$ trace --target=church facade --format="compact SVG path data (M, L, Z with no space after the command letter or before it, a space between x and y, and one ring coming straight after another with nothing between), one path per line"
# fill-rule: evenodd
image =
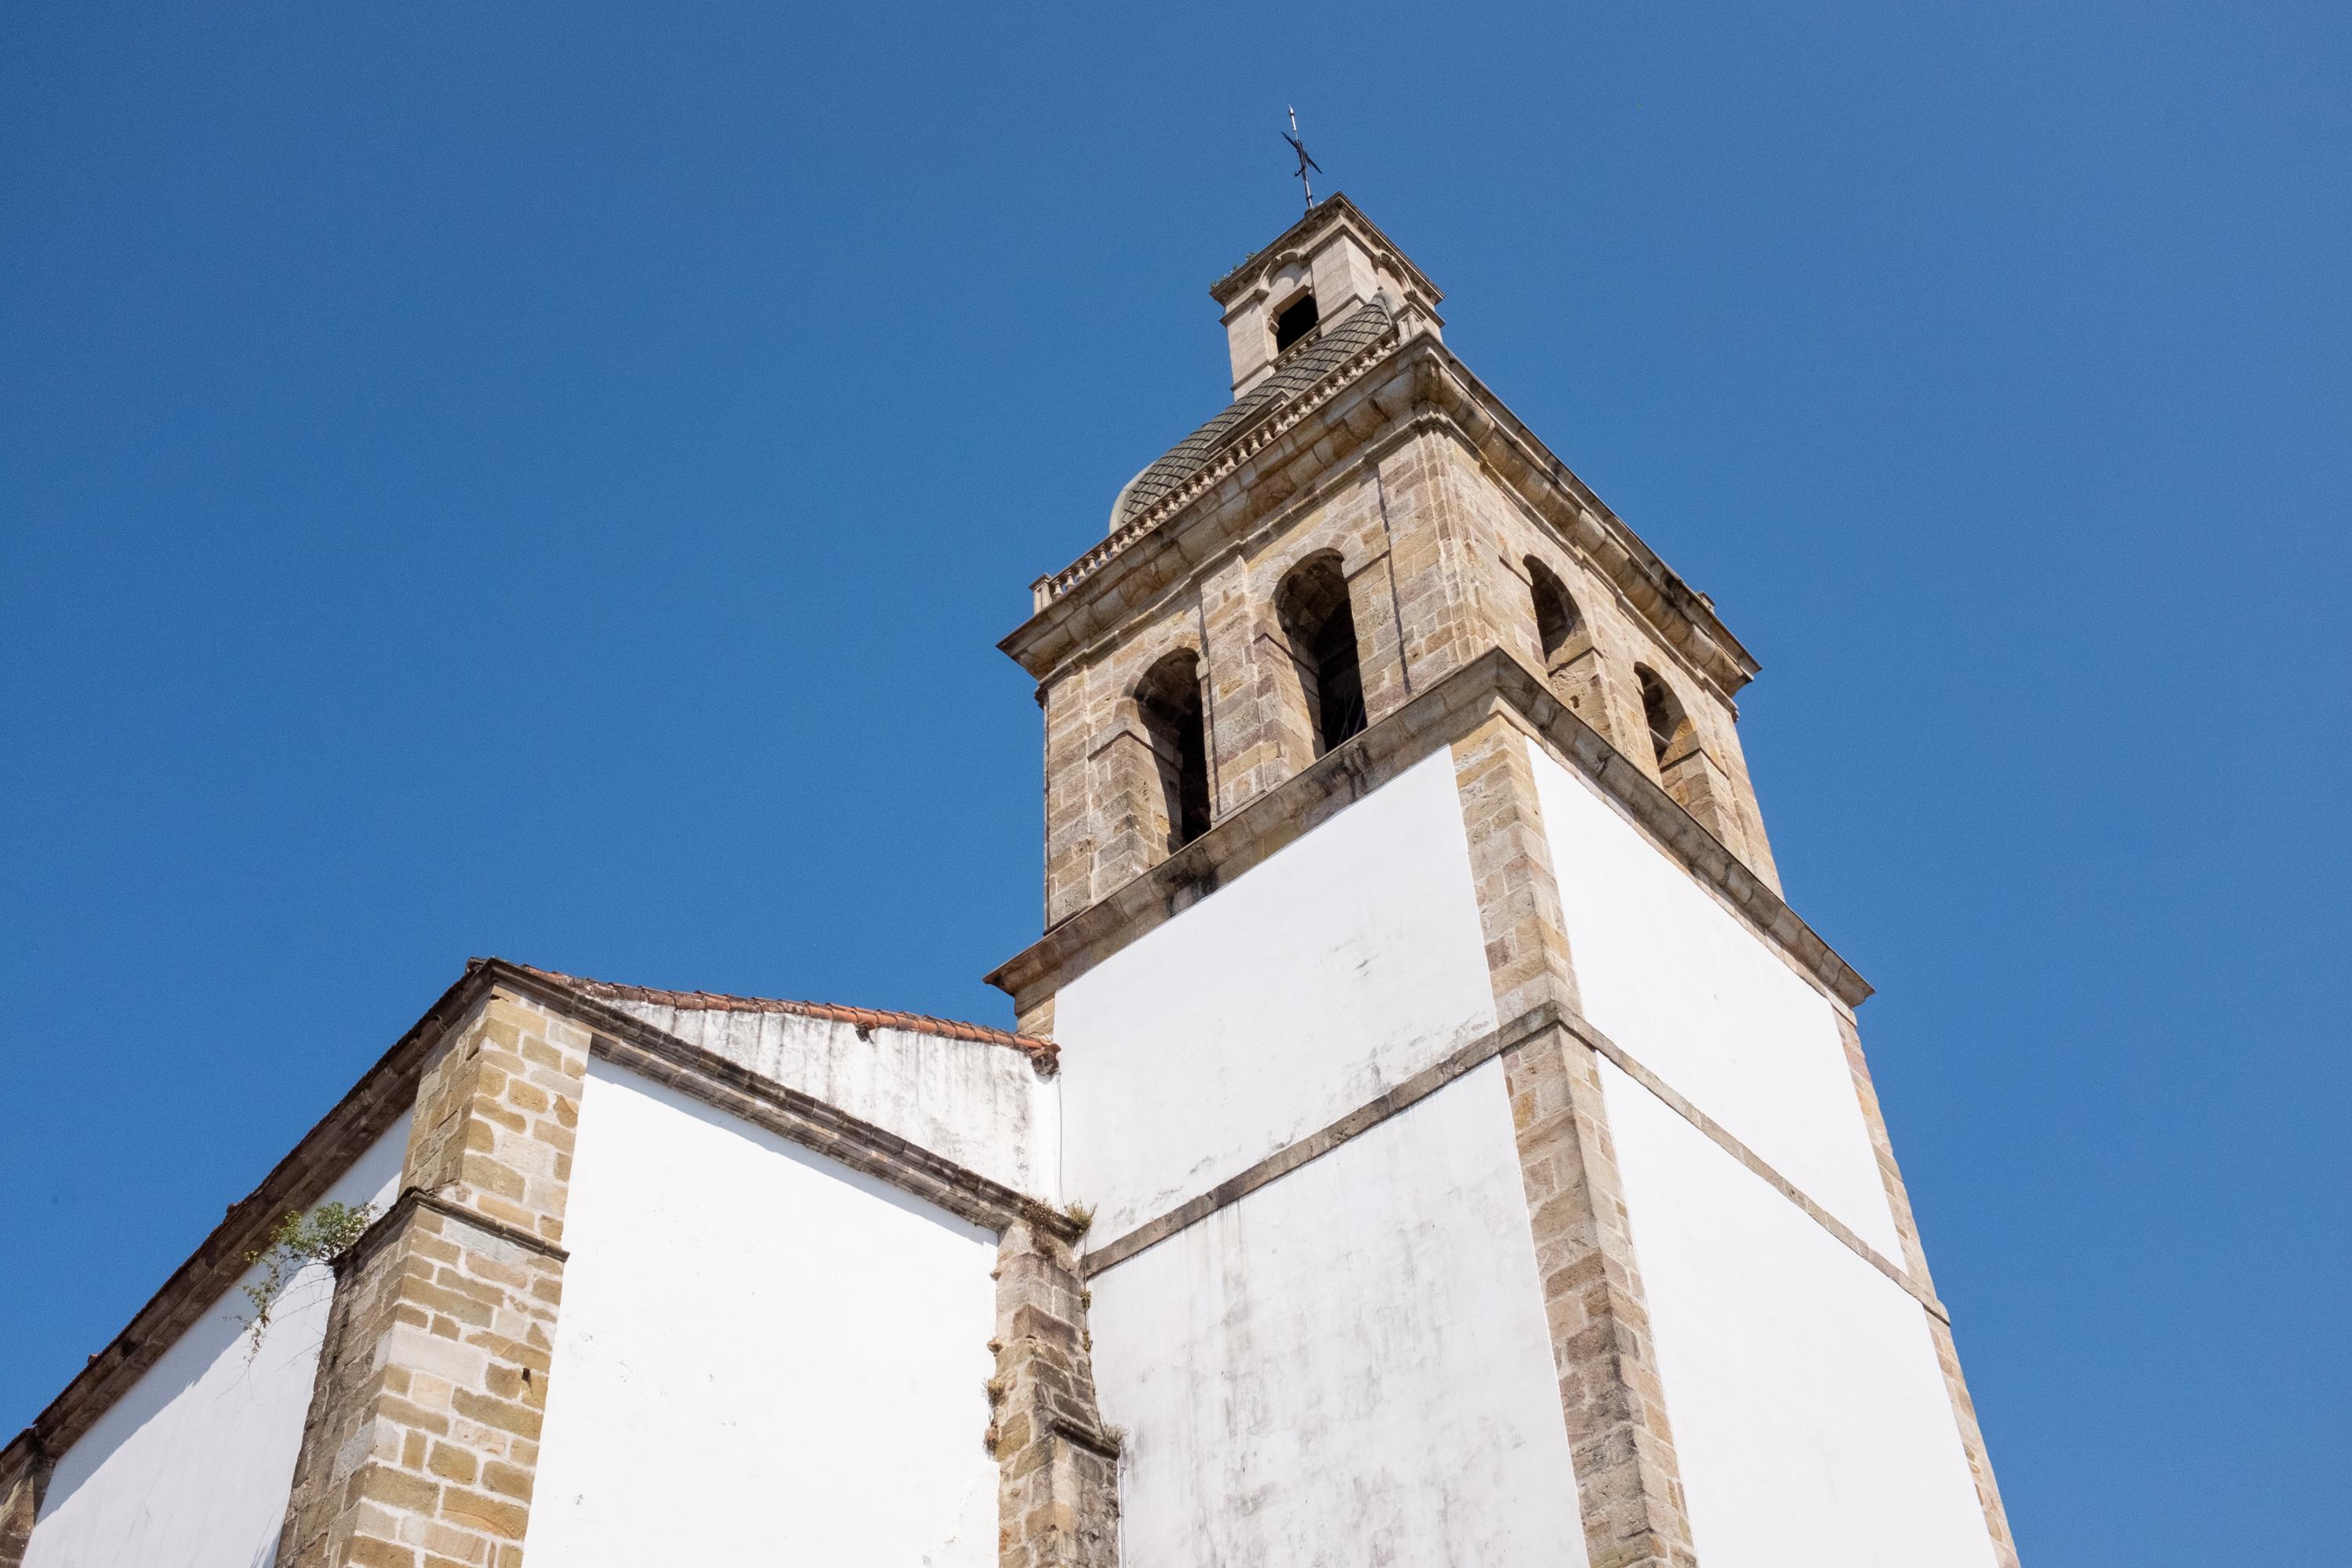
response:
M1233 402L1119 491L1102 542L1033 588L1033 615L1001 645L1035 679L1045 723L1045 935L989 976L1013 999L1015 1031L859 1008L656 990L477 960L0 1458L0 1568L570 1568L774 1563L1165 1568L1363 1563L1781 1568L2014 1568L2017 1553L1855 1030L1868 985L1785 903L1734 722L1755 663L1714 613L1444 346L1437 289L1344 196L1331 196L1213 289L1231 344ZM365 1229L291 1273L258 1328L237 1311L283 1215L358 1206Z

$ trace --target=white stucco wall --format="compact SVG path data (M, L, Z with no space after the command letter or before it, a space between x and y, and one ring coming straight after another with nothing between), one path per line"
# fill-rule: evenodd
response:
M1091 1281L1095 1373L1105 1418L1128 1428L1122 1489L1125 1568L1189 1568L1214 1563L1360 1568L1366 1563L1570 1566L1585 1562L1573 1476L1501 1067L1491 1061L1372 1130Z
M808 1563L975 1568L995 1562L997 1468L983 1447L993 1324L994 1237L893 1188L607 1063L591 1062L566 1217L566 1275L526 1558L556 1568L639 1568L647 1563Z
M257 1353L241 1324L251 1305L237 1289L224 1295L57 1462L25 1562L31 1568L263 1568L274 1560L333 1290L332 1271L323 1264L303 1269L286 1287ZM395 1195L410 1124L405 1114L354 1162L321 1200L387 1206ZM257 1266L239 1284L259 1279Z
M877 1027L864 1037L850 1024L790 1014L684 1008L630 1000L599 999L666 1031L1009 1186L1053 1204L1059 1201L1054 1184L1058 1155L1058 1097L1051 1079L1039 1076L1024 1052L1003 1045L961 1040L910 1030Z
M1995 1561L1922 1307L1628 1076L1603 1061L1604 1092L1698 1558L1710 1568L1982 1568Z
M1900 1244L1830 1002L1790 968L1769 943L1708 894L1571 771L1534 747L1539 804L1562 902L1583 1013L1599 1028L1888 1258L1900 1262Z
M1113 1238L1330 1122L1496 1025L1450 752L1441 751L1109 958L1058 992L1055 1032L1062 1047L1065 1196L1096 1206L1095 1237Z

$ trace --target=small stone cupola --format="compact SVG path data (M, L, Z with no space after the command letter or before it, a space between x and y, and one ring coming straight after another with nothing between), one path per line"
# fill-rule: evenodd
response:
M1335 194L1314 206L1289 230L1211 288L1211 295L1223 309L1236 398L1264 380L1284 353L1313 338L1377 295L1386 295L1406 337L1421 331L1437 337L1443 323L1434 308L1444 296L1343 194Z

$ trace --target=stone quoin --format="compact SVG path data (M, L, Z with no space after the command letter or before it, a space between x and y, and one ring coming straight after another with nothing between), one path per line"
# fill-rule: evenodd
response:
M1230 345L1232 402L1118 490L1099 543L1032 587L1032 613L1001 645L1034 680L1044 723L1044 935L988 976L1013 999L1014 1031L863 1008L651 989L477 959L0 1456L0 1568L519 1568L796 1562L1071 1568L1396 1563L1660 1568L2015 1568L2017 1553L1854 1025L1870 987L1786 903L1735 722L1756 663L1718 617L1444 346L1438 289L1344 195L1329 196L1212 289ZM257 1337L236 1315L279 1218L331 1200L371 1207L357 1243L296 1273Z

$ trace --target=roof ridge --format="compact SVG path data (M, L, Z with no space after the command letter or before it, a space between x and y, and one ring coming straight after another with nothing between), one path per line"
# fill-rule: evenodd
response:
M851 1024L859 1029L891 1028L972 1042L1009 1047L1051 1062L1058 1058L1058 1047L1051 1039L961 1021L894 1010L864 1008L835 1004L698 992L682 992L610 982L553 971L509 960L517 970L574 990L592 999L627 1000L696 1011L778 1013Z

